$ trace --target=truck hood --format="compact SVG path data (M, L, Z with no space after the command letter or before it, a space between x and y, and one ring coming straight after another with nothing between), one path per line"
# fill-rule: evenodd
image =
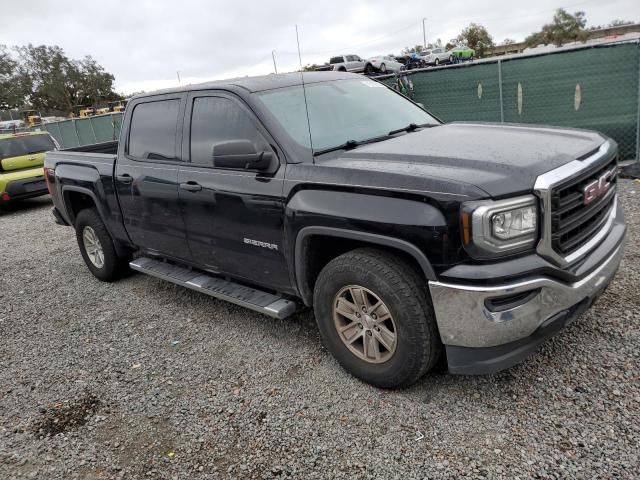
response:
M515 195L531 191L538 176L595 151L605 140L599 133L571 129L505 124L453 123L413 132L384 141L362 146L342 153L339 158L327 161L332 166L442 179L443 180L471 184L495 197Z

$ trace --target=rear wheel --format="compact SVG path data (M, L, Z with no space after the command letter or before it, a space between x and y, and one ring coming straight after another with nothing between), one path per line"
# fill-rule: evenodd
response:
M128 271L128 263L131 258L118 256L113 241L96 209L90 208L81 211L77 216L75 225L77 242L86 265L95 277L102 281L109 282L116 280Z
M384 388L396 388L410 385L416 381L435 364L440 354L441 348L431 303L426 292L425 282L409 263L394 255L372 249L358 249L339 256L327 264L318 277L314 291L314 308L317 322L325 346L345 369L365 382Z
M437 59L436 57L434 64L436 66L438 66L440 62L438 57Z
M380 70L382 73L386 73L387 72L387 68L385 64L383 62L380 66Z

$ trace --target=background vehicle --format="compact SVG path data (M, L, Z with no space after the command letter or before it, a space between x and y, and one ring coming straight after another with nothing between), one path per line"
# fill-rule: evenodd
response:
M445 48L441 47L437 47L432 49L429 54L425 55L422 57L424 61L427 65L432 65L436 66L442 64L449 63L453 60L450 53Z
M400 63L404 64L406 70L409 70L426 67L426 65L422 59L418 54L413 53L413 54L399 56L394 58Z
M453 48L450 52L451 56L458 60L473 60L475 55L475 51L467 46L460 46Z
M124 100L120 101L108 102L109 111L112 112L119 113L124 112L125 108L126 108L127 100Z
M280 319L292 315L300 304L313 307L324 345L350 373L377 386L396 387L413 383L434 365L444 347L452 373L493 373L517 363L588 308L612 279L621 261L626 227L616 194L617 145L596 132L516 125L472 124L442 124L415 103L382 84L355 74L332 72L308 72L303 87L299 73L237 79L190 86L134 97L125 112L120 142L46 154L45 172L59 224L74 225L80 251L89 270L102 281L115 281L128 267Z
M352 72L357 73L361 73L365 71L365 67L367 62L357 55L351 54L349 55L342 55L331 57L329 62L333 71Z
M375 56L367 59L366 64L365 73L369 73L378 72L383 73L394 72L398 72L404 69L404 64L398 61L394 57L388 56Z
M9 120L7 121L0 121L0 134L6 134L15 133L17 129L25 127L25 122L21 120Z
M0 205L27 198L43 195L48 193L43 174L44 152L56 149L55 140L46 132L26 132L22 133L0 135Z
M21 112L24 118L25 123L30 127L42 124L41 116L39 112L35 110L31 109L32 110L25 110Z

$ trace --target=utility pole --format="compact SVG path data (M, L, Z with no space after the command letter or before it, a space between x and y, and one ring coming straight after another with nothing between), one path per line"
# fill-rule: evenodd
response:
M426 32L425 23L426 19L424 16L422 20L423 32L423 39L425 51L427 48L426 36Z
M178 83L181 84L180 72L179 71L175 72L177 73Z
M272 50L272 56L274 68L276 74L278 73L276 63L275 54L275 50Z

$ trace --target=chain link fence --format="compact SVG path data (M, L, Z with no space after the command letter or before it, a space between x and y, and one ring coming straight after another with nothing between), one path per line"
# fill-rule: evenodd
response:
M413 99L421 103L432 113L444 121L470 121L524 123L583 128L599 131L613 138L619 144L621 161L640 159L640 41L622 43L608 43L553 51L548 53L489 59L456 65L412 71L405 73L413 82ZM37 126L29 130L48 130L64 148L118 140L123 114L115 113L80 119L74 119ZM384 83L393 84L398 81L397 76L379 77Z
M30 131L48 131L58 142L62 148L69 148L118 140L122 121L122 113L107 114L84 118L64 120L64 121L48 123L27 128L21 128L7 131L7 133L13 132Z
M634 41L625 43L609 43L554 51L542 54L520 55L516 57L495 58L457 65L406 72L413 84L413 99L422 104L431 112L444 121L467 121L525 123L583 128L599 131L611 137L619 144L620 160L640 160L640 42ZM381 80L390 85L398 81L396 76Z

